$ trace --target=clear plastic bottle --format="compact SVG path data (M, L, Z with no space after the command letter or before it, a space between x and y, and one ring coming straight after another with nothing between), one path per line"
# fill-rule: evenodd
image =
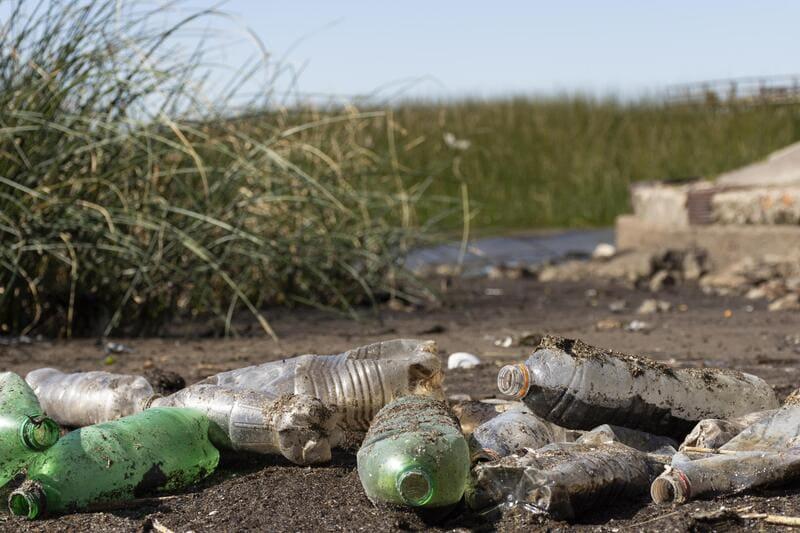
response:
M724 445L746 428L751 425L771 417L778 410L772 409L753 413L743 416L727 420L717 419L705 419L700 421L685 438L679 449L690 448L697 448L716 449Z
M209 440L209 419L197 410L174 408L152 409L114 421L81 428L66 435L34 461L28 468L28 479L9 496L9 508L12 514L33 519L45 513L55 514L69 510L78 510L97 503L130 499L155 491L176 490L201 480L215 470L219 460L219 453Z
M439 508L455 504L460 501L467 485L470 466L468 446L453 414L445 403L426 396L405 396L394 401L378 412L357 455L358 472L360 480L368 498L375 503L384 503L425 508Z
M698 421L707 418L732 418L753 412L778 407L778 401L772 388L760 378L749 374L719 369L674 369L653 360L595 348L575 340L546 336L526 363L503 367L497 376L500 392L523 400L534 413L561 426L574 429L588 429L604 423L617 425L682 439Z
M254 390L273 397L292 393L313 396L342 412L342 425L353 430L366 430L378 410L398 397L408 394L424 394L443 398L441 364L434 342L401 339L375 343L335 355L306 355L223 372L200 382L240 390Z
M148 381L140 376L116 374L100 371L65 373L52 368L41 368L27 374L26 379L38 398L44 411L57 422L65 426L80 427L113 420L139 412L147 406L157 395Z
M467 493L466 502L473 510L487 512L521 506L535 512L546 513L558 520L573 520L583 511L615 500L640 497L646 494L652 481L663 468L663 464L654 457L618 443L595 445L572 443L556 443L518 455L514 454L496 461L478 464L473 470L473 481Z
M652 499L656 503L683 503L698 497L738 493L749 489L797 481L800 477L800 448L792 448L775 452L751 451L743 451L730 455L713 455L693 460L687 455L680 453L674 456L670 467L653 482L650 490Z
M44 416L36 397L31 389L21 377L11 372L2 372L0 376L0 486L4 485L29 463L37 454L53 445L58 440L60 431L58 425L52 420Z
M620 443L642 452L668 456L675 455L679 443L670 438L619 426L604 424L582 434L576 442L583 444L607 444L615 442Z
M778 451L795 447L800 445L800 405L787 405L749 425L726 443L719 448L723 451Z
M218 431L212 432L212 442L219 447L265 454L280 454L296 464L310 464L326 462L331 459L331 448L337 445L342 437L337 425L337 416L316 398L303 395L287 395L273 399L258 392L246 390L236 391L213 385L193 386L152 402L153 406L189 407L201 411L211 420Z
M579 436L581 432L566 429L546 421L535 415L523 406L518 406L492 418L475 429L469 441L471 452L471 457L473 461L495 460L526 449L537 449L552 443L563 442L572 442Z

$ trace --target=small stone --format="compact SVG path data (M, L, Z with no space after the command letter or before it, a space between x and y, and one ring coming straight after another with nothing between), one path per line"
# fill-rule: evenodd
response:
M625 328L626 331L635 332L639 332L648 331L652 329L652 325L644 321L638 320L633 320L626 325Z
M675 281L674 278L670 272L665 270L660 270L653 275L648 284L649 290L652 292L657 292L661 290L666 286L673 285Z
M645 299L642 303L637 310L637 314L652 314L662 312L668 312L672 309L672 304L668 301L653 299Z
M620 313L624 312L627 308L627 301L623 299L613 301L608 304L608 309L613 313Z
M598 259L602 260L609 259L615 255L616 255L616 248L614 245L607 243L599 243L595 248L591 256L594 259Z
M612 319L604 319L597 321L594 328L598 331L607 331L622 328L622 322L618 320Z
M768 307L768 311L800 310L800 295L797 293L790 293L770 303Z
M451 354L448 358L448 369L461 368L473 368L481 363L480 359L476 356L470 353L464 352L458 352Z

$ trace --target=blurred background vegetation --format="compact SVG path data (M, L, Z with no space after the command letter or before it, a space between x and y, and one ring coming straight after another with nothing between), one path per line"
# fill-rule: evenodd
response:
M0 1L6 15L0 31L0 335L40 332L63 336L156 333L172 318L214 316L220 333L232 333L232 319L240 309L254 314L267 334L274 335L262 310L275 305L317 306L355 314L358 306L398 298L413 303L435 298L426 285L402 267L409 249L461 235L467 225L474 234L553 227L607 226L627 208L627 189L633 181L709 176L749 162L800 138L800 109L790 105L667 104L662 102L598 100L586 97L500 99L491 101L405 102L386 107L344 105L281 107L262 99L243 106L229 103L256 69L244 69L218 94L205 90L205 46L189 50L177 36L196 21L220 15L215 11L197 11L172 26L163 27L160 8L147 9L120 2ZM279 74L282 70L265 59L264 65Z

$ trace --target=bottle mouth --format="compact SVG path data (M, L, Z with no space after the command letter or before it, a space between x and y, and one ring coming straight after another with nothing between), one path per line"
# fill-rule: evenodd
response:
M412 467L402 472L398 477L396 483L397 490L402 499L408 504L412 506L422 506L429 502L432 498L434 489L432 480L430 476L426 471L419 467Z
M23 444L31 450L40 451L47 449L56 443L60 437L60 428L57 423L50 418L43 416L27 416L20 426L19 434Z
M651 485L651 497L654 502L658 504L663 504L672 502L679 503L683 503L691 497L691 485L683 472L674 469L669 472L655 479Z
M523 398L527 394L530 387L530 372L525 364L517 364L513 365L506 365L499 370L497 378L497 385L500 392L505 395L513 397L517 399Z
M44 508L45 499L43 490L36 482L29 480L10 494L8 500L8 508L12 515L25 517L29 519L34 519L41 515Z

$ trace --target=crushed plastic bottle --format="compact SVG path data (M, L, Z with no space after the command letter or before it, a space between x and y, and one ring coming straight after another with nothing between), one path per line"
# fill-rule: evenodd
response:
M342 414L342 423L348 429L366 431L378 410L396 398L408 394L423 394L443 398L441 386L443 376L435 342L400 339L371 344L336 355L306 355L223 372L200 382L240 390L254 390L273 397L291 393L309 395L320 399L324 404L337 408Z
M470 466L468 446L451 411L445 403L426 396L406 396L393 401L378 412L357 455L358 472L360 480L368 498L374 503L382 503L424 508L439 508L453 505L460 501L466 488Z
M777 451L792 448L800 445L800 405L787 405L751 424L722 446L719 450L726 451Z
M98 503L123 501L155 491L164 491L180 489L202 479L214 471L218 463L219 453L209 440L209 419L197 410L174 408L158 408L110 422L86 427L71 432L42 454L29 466L26 481L10 494L8 501L11 514L33 519L45 514L55 514L70 510L83 509Z
M331 448L337 445L341 439L341 432L337 426L338 417L318 399L303 395L287 395L272 399L258 392L246 390L236 391L213 385L196 385L152 402L153 406L191 407L205 413L219 430L212 433L212 442L219 447L265 454L280 454L296 464L311 464L325 462L331 460Z
M640 497L646 494L652 481L663 468L663 463L654 457L618 443L595 445L572 443L556 443L518 455L514 454L497 461L477 464L473 470L473 481L466 495L467 504L474 510L487 513L519 506L534 512L545 513L558 520L573 520L582 512L609 501Z
M595 445L608 444L616 442L630 447L639 451L659 455L671 456L675 454L679 443L670 438L619 426L604 424L582 434L576 441L582 444Z
M519 402L504 400L468 400L453 402L449 405L459 421L462 432L466 436L471 435L477 427L502 413L519 404Z
M747 451L737 452L731 455L713 455L693 460L682 452L673 457L672 464L653 482L650 490L652 499L656 503L684 503L696 497L738 493L749 489L797 481L800 477L800 448L791 448L784 451L775 452Z
M58 440L60 432L58 425L49 418L45 417L34 393L24 380L13 372L2 372L0 376L0 486L4 485L29 463L37 453L49 448Z
M65 373L52 368L41 368L28 373L26 379L38 398L45 413L62 425L80 427L113 420L142 411L157 395L148 381L140 376L117 374L100 371Z
M743 416L727 420L715 419L708 419L702 420L694 427L681 444L679 449L694 448L716 449L724 445L749 426L772 416L777 410L760 411Z
M526 448L537 449L552 443L565 442L572 442L579 436L581 432L566 429L544 420L535 415L522 405L511 409L487 421L475 429L469 441L472 462L498 459L510 455Z
M760 378L749 374L719 369L674 369L650 359L594 348L580 341L546 335L526 363L504 366L498 373L498 387L502 393L523 400L535 414L564 427L575 429L587 429L605 423L617 425L682 439L698 421L707 418L732 418L753 412L778 407L778 401L772 388Z

